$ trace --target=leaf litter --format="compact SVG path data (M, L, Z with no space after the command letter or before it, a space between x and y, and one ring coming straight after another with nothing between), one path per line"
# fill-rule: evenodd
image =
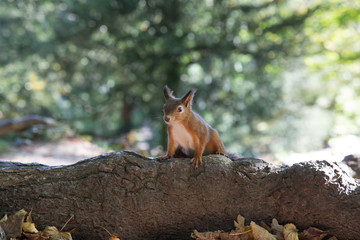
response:
M295 224L291 223L288 223L284 225L280 225L276 218L273 219L269 227L265 222L261 221L259 225L252 221L250 222L249 226L245 226L245 218L239 214L234 222L235 229L229 232L220 231L208 232L199 232L196 230L193 231L190 236L194 239L199 240L214 240L218 239L223 240L318 240L327 239L324 237L329 237L329 232L314 227L310 227L300 233ZM327 240L338 240L334 235Z
M2 239L19 240L72 240L71 234L76 230L74 229L68 232L63 232L63 230L68 223L73 217L72 215L60 230L60 231L54 226L46 226L44 230L40 231L36 228L35 224L32 220L31 213L32 215L32 210L28 213L23 209L10 216L6 215L0 220L0 229L2 229L5 235ZM25 218L26 214L27 215L26 220Z
M330 237L328 232L314 227L310 227L307 229L300 232L293 223L289 223L282 225L274 218L269 227L265 222L261 221L258 226L253 220L249 225L245 225L245 218L239 214L236 220L234 220L234 225L235 229L229 232L225 232L220 230L217 231L199 232L195 229L191 234L191 238L198 240L214 240L218 239L223 240L324 240L338 240L335 236ZM73 217L71 216L59 231L55 226L46 226L44 230L40 231L36 228L35 224L32 220L32 210L28 213L23 209L10 216L6 215L0 220L0 240L72 240L72 233L77 229L74 229L68 232L63 232L63 230ZM105 227L101 227L111 236L108 240L120 240L120 238L115 234L110 233Z

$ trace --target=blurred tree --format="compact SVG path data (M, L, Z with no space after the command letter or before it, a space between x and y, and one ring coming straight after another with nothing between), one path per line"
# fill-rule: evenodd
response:
M296 151L307 151L317 149L326 146L330 138L347 134L360 134L360 117L357 107L360 103L359 93L360 79L359 65L360 41L360 27L359 23L360 1L348 1L334 0L322 2L321 8L317 9L311 17L306 19L303 31L305 35L304 41L299 45L302 50L297 58L288 58L288 62L284 64L284 95L281 115L274 126L271 135L279 139L276 144L273 140L274 151L289 149Z
M48 115L68 123L79 132L102 136L113 136L145 124L151 124L156 141L152 141L152 147L165 137L165 128L161 121L163 100L162 89L165 83L174 90L176 95L184 94L189 88L198 88L194 109L219 130L225 143L233 151L251 154L255 143L271 144L268 121L279 118L284 108L283 90L284 82L280 76L284 62L292 56L299 56L304 53L303 49L314 47L311 39L317 32L317 18L325 19L327 14L334 11L338 2L274 0L239 1L205 0L200 1L180 0L83 0L79 1L61 0L9 0L0 2L0 79L0 116L13 117L34 113ZM328 27L335 18L331 15ZM356 19L354 12L349 19Z
M305 60L305 64L312 73L318 74L322 84L320 95L318 88L314 88L313 92L319 95L313 97L314 104L326 110L335 110L337 114L334 120L333 133L335 135L354 133L359 133L360 125L360 114L357 110L360 103L360 70L360 13L360 1L335 1L339 6L332 5L325 11L321 9L315 17L308 20L306 31L308 37L312 43L311 48ZM327 19L326 16L331 19ZM322 29L322 31L317 30Z

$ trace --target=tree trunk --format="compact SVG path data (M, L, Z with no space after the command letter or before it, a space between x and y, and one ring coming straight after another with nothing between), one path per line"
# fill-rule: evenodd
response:
M157 162L132 152L118 152L103 155L69 166L54 168L41 165L24 165L16 163L0 162L0 214L11 213L23 208L27 210L33 209L32 216L39 229L43 229L47 225L53 225L60 228L73 213L74 217L65 230L77 228L73 238L90 240L109 239L108 235L101 227L119 235L120 239L188 239L193 228L200 231L215 230L230 230L233 226L233 221L240 213L249 220L257 221L262 220L269 221L273 218L277 218L281 224L292 222L301 230L311 226L326 230L340 239L357 239L360 235L360 204L359 183L347 175L335 164L324 161L297 164L291 167L276 168L258 159L241 159L232 161L222 156L214 155L204 157L202 165L198 169L193 168L188 159L173 159L162 162Z
M128 133L132 128L132 116L133 106L131 100L129 100L127 96L125 96L123 102L123 104L121 113L121 120L122 120L119 133Z

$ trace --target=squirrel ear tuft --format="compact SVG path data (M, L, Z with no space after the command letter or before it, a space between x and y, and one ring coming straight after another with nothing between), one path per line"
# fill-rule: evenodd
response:
M196 91L196 89L193 89L191 90L186 94L182 97L181 102L187 107L191 107L192 101L193 98Z
M170 90L167 85L164 87L164 95L166 100L170 99L168 98L173 98L173 91Z

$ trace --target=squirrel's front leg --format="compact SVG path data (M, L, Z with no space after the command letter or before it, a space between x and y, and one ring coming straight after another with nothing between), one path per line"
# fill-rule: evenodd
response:
M168 142L168 147L167 154L163 156L157 157L156 160L159 161L165 160L171 158L173 156L174 156L176 148L173 138L172 138L169 133Z
M202 156L205 148L205 144L201 144L199 139L194 140L194 156L190 161L196 169L202 162Z

